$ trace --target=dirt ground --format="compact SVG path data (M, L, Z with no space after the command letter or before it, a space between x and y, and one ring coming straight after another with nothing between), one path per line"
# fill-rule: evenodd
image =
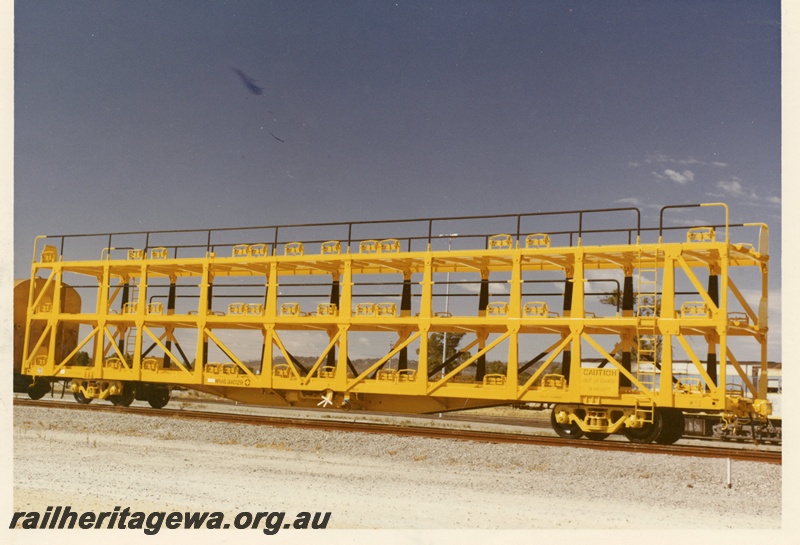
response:
M14 431L14 510L20 511L44 510L47 505L71 505L73 510L109 511L119 505L142 511L220 511L233 518L239 511L332 512L329 529L704 529L715 528L778 529L781 525L781 467L769 464L735 463L733 489L725 488L723 461L663 456L644 458L625 453L600 454L590 450L472 443L429 439L188 422L140 416L16 407Z

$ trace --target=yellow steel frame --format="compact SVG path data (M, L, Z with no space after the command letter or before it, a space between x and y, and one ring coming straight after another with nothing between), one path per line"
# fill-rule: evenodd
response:
M511 236L492 237L484 248L447 250L403 250L397 239L362 241L360 245L325 241L316 253L312 243L287 242L282 255L275 244L271 252L262 245L239 245L225 255L215 251L201 257L169 257L164 247L130 253L122 259L111 259L111 248L103 248L100 260L65 261L50 245L39 256L36 239L31 277L45 277L44 287L37 290L31 281L22 371L31 375L58 379L130 381L184 386L252 403L307 406L328 405L358 409L427 412L501 404L533 402L635 408L642 404L693 410L769 414L766 398L768 265L767 226L762 224L758 248L728 241L727 206L723 240L692 235L684 242L642 243L638 237L629 244L584 246L581 241L570 245L533 244L515 242ZM636 315L628 310L601 318L586 313L584 287L587 271L617 270L632 278L644 255L659 256L646 267L658 267L660 308L655 316ZM469 316L440 315L433 311L434 275L447 272L478 274L482 280L497 272L509 277L507 301ZM420 286L418 315L389 306L357 308L352 289L357 275L380 275L403 282L413 278ZM338 302L309 315L281 305L278 293L281 279L289 276L305 278L328 276L339 285ZM560 270L572 287L569 309L561 316L545 310L530 311L523 298L524 275ZM265 304L223 315L209 311L209 293L217 278L246 277L266 288ZM470 332L477 336L467 359L445 374L429 378L428 337L433 332ZM180 276L196 279L198 307L191 313L163 312L163 306L147 304L148 284L155 279L174 280ZM350 334L361 331L389 331L398 335L394 346L370 367L356 374L348 367ZM631 352L643 330L661 338L656 384L644 381L614 353ZM307 372L295 364L282 339L284 331L309 330L328 332L329 343ZM264 344L261 374L253 373L217 333L224 330L259 330ZM61 312L60 296L67 272L97 283L97 307L76 313ZM508 347L506 375L465 382L458 380L459 373L505 341ZM522 335L558 335L543 355L542 363L526 381L519 380L519 345ZM729 346L731 336L747 338L761 346L761 373L758 385L749 380ZM730 275L738 267L756 267L762 272L761 298L756 309L749 304ZM62 323L83 324L92 330L62 359L54 358L57 327ZM673 347L679 344L694 364L702 383L693 388L674 380ZM196 362L188 366L171 347L176 329L196 332ZM676 307L676 276L691 282L703 304L690 313ZM704 339L721 358L719 377L712 378L690 343L691 338ZM418 341L420 358L413 369L382 372L392 358ZM118 315L107 310L120 295L122 282L136 285L128 305ZM728 364L734 368L746 386L744 393L725 393ZM74 355L94 339L93 365L87 367L74 364ZM204 361L204 346L211 341L231 360L227 363ZM719 276L719 296L712 295L699 279L699 271ZM583 361L582 347L590 346L608 362L601 366ZM156 344L171 365L167 366L143 353L145 343ZM744 319L732 320L727 310L731 293L744 310ZM552 364L567 353L569 372L559 373ZM39 305L46 290L54 296L49 308ZM337 351L334 366L324 364L330 351ZM273 359L273 345L284 357L284 364ZM44 324L44 331L35 339L29 333ZM124 353L117 345L124 339L128 342Z

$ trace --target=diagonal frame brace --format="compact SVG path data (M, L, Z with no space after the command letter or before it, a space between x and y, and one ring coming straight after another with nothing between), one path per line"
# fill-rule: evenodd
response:
M73 350L73 351L68 354L66 358L55 367L53 374L57 372L62 368L66 366L67 362L71 360L81 349L96 335L100 328L98 324Z
M148 335L170 359L172 361L177 364L181 371L191 376L192 374L176 357L171 351L166 348L166 347L147 326L142 326L142 331Z
M124 367L128 370L132 369L128 364L124 355L120 351L114 337L109 330L108 326L104 326L103 330L110 342L110 346L112 347L114 351L120 359Z
M480 336L475 339L466 346L457 350L453 355L444 362L429 370L428 374L431 376L439 371L454 360L461 354L466 353L481 342Z
M391 351L363 372L347 385L346 391L351 390L354 386L363 381L375 370L382 366L401 350L406 347L417 339L422 335L422 331L417 331L417 332L396 344Z
M299 371L292 360L292 358L288 351L285 347L278 334L277 331L272 331L272 340L274 344L278 346L294 376L301 377L301 375Z
M502 342L511 336L512 332L507 330L506 332L477 352L474 356L471 357L454 369L452 371L428 388L427 394L429 395L440 388L454 376L473 363L479 358L487 353Z
M727 356L734 366L738 374L743 381L749 391L755 400L758 396L758 392L756 387L752 383L749 379L736 358L734 356L730 348L731 347L727 347Z
M683 334L679 333L676 337L681 345L684 349L708 388L710 389L712 394L717 394L719 388L714 383L704 368L703 364L699 360Z
M584 339L594 348L610 363L614 366L625 376L643 393L652 399L655 400L656 393L648 388L639 381L633 374L623 367L621 363L619 362L596 342L592 337L585 333L580 336Z
M41 334L38 340L34 346L30 351L30 354L28 358L26 358L24 362L25 366L29 366L34 358L35 355L44 342L44 341L49 335L53 327L49 322L43 329ZM96 328L84 341L81 346L86 343L89 339L96 331ZM74 351L77 352L77 349Z
M728 285L738 301L741 305L753 324L759 324L758 318L756 314L744 298L738 288L735 284L732 279L728 279Z
M688 264L683 256L677 256L677 262L704 301L708 308L712 310L712 315L716 316L719 310L718 305L713 302L706 289L701 284L691 268Z
M33 312L33 309L37 308L47 291L57 274L56 270L53 269L41 289L41 290L33 303L28 309L28 313L29 317Z
M550 353L550 354L536 371L521 388L517 389L517 395L516 399L520 400L524 395L538 379L555 359L573 339L574 334L570 334L552 344L552 345L545 350L545 353Z
M204 333L242 370L248 375L253 378L257 378L255 376L225 345L210 329L204 327ZM171 353L170 357L177 362ZM179 364L182 368L184 367Z
M342 330L340 330L334 335L333 335L329 343L310 370L307 375L302 382L303 385L307 385L313 377L313 375L325 360L327 356L330 351L338 341L342 333Z

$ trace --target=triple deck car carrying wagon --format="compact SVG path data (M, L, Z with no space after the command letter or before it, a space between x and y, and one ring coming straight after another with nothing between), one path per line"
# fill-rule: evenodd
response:
M764 224L729 224L727 205L713 203L663 207L657 228L642 228L640 210L628 208L471 217L290 225L228 229L47 236L36 238L19 367L32 397L42 397L57 381L67 385L81 403L104 398L122 406L140 398L162 408L176 387L202 391L249 404L413 413L427 413L512 404L552 404L551 425L563 437L600 439L619 432L632 441L671 443L681 437L686 413L715 413L733 427L743 419L765 422L772 409L767 397L768 227ZM680 229L664 224L685 210L717 217L717 221ZM460 334L463 347L444 361L428 345ZM760 357L760 373L755 381L738 362L737 351ZM383 346L382 355L365 361L356 357L365 343ZM620 287L606 292L605 305L598 305L596 281L614 282ZM676 360L691 361L690 373L672 371ZM622 221L627 227L587 228L591 224Z

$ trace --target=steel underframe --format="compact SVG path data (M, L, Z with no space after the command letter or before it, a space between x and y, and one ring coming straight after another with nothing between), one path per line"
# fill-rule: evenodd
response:
M112 259L105 248L99 260L63 261L61 255L49 262L38 256L35 244L32 277L46 278L43 288L31 281L22 372L57 379L137 381L186 386L253 403L318 406L321 396L337 407L424 412L500 404L534 402L631 407L643 402L690 410L727 411L741 415L768 410L752 400L766 400L768 260L765 225L758 224L763 235L758 248L729 243L726 206L725 239L641 244L638 235L632 244L593 246L576 245L520 247L519 232L510 245L483 249L439 251L427 250L352 251L349 239L344 252L278 254L277 230L272 251L223 256L211 251L204 257L158 257L145 251L131 259ZM660 308L658 316L637 316L628 309L613 316L595 317L584 312L586 270L620 270L632 278L643 256L658 256ZM509 277L507 307L493 313L481 308L472 316L439 316L433 310L434 274L469 273L484 281L497 272ZM402 285L410 280L420 286L418 315L412 316L406 307L393 314L357 314L352 287L359 275L383 275ZM325 275L335 284L338 312L331 315L284 315L278 298L280 279L292 276L307 278ZM216 278L250 277L267 292L261 313L225 315L208 311ZM562 316L527 314L524 309L524 274L560 271L571 286ZM470 332L474 337L470 358L443 377L429 378L427 355L428 334L435 332ZM157 313L148 304L148 286L153 280L196 278L198 307L193 314ZM389 331L398 335L393 349L356 377L349 367L349 333L360 331ZM631 351L641 331L654 331L662 340L656 388L649 388L625 362L611 354ZM325 331L330 343L306 373L298 366L282 342L281 333L294 330ZM260 330L264 345L261 373L255 375L217 335L220 330ZM97 309L76 314L59 312L65 273L83 276L97 284ZM459 382L456 376L506 340L507 375L494 381ZM520 356L518 347L522 335L556 335L560 338L542 354L543 361L528 380L520 384L518 370L529 358ZM761 369L759 384L752 384L728 345L729 337L745 337L760 345ZM758 267L761 273L761 299L756 310L748 303L730 276L738 267ZM84 324L92 329L61 362L54 358L58 324ZM414 373L395 373L390 381L374 375L417 340L420 354ZM673 380L673 350L680 344L703 382L691 387ZM676 306L676 278L687 279L695 289L705 311L687 314ZM173 332L196 330L196 364L187 365ZM711 353L722 357L717 378L691 346L690 338L706 339ZM204 359L207 343L215 343L230 359L225 374ZM743 395L725 395L728 365L732 366L747 387ZM70 360L91 340L95 340L92 367L72 365ZM583 348L589 345L605 359L601 380L597 364L583 361ZM745 311L746 320L732 320L727 309L731 293ZM145 346L155 344L165 355L170 367L145 355ZM123 292L128 313L114 314L107 309ZM720 292L713 293L701 282L698 272L715 277ZM30 338L31 325L46 325L39 339ZM273 344L286 360L281 366L273 359ZM41 304L45 293L52 294L49 310ZM134 330L133 346L119 347ZM565 361L562 373L552 369L559 358Z

